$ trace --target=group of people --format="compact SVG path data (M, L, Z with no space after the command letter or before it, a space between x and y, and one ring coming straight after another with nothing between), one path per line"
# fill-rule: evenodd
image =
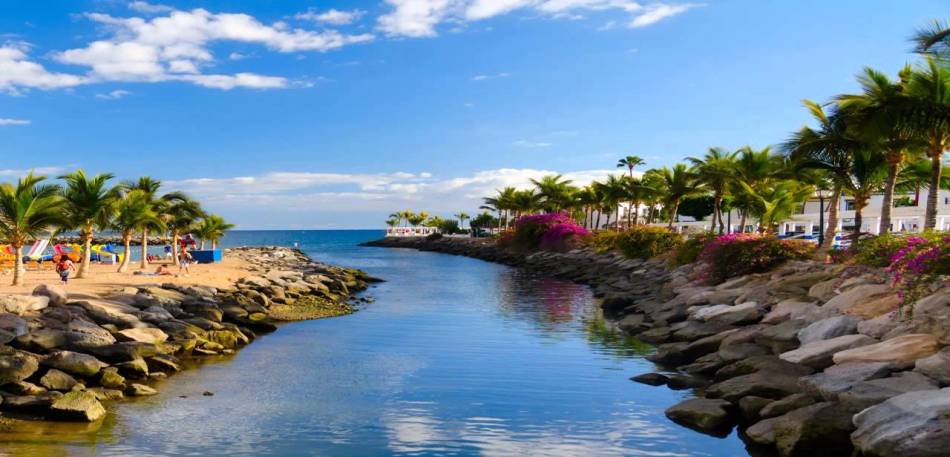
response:
M190 272L189 266L196 261L188 249L194 245L194 241L190 236L186 236L179 242L178 267L178 276L188 276ZM55 270L59 275L63 285L67 285L71 273L76 270L74 262L67 256L63 255L56 260ZM171 271L165 264L160 264L153 273L137 272L134 274L153 276L171 276L175 275ZM165 246L166 258L173 258L171 246ZM148 261L158 260L152 255L148 255Z

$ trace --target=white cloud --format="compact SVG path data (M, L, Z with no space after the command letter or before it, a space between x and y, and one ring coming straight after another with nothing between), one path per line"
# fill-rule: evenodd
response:
M21 43L6 43L0 47L0 91L16 95L21 93L25 89L33 88L47 90L77 86L84 83L84 78L79 76L48 71L44 66L29 60L27 55L28 45Z
M175 9L167 5L155 4L151 4L144 1L134 1L128 4L129 9L143 13L150 14L169 12Z
M504 78L511 76L511 74L506 72L494 74L482 74L476 75L471 78L474 81L481 81L493 79Z
M66 168L55 166L47 166L45 167L39 167L31 169L0 169L0 176L5 177L21 177L26 175L31 172L37 175L52 177L58 176L66 172Z
M239 73L232 75L210 74L179 75L173 76L172 79L191 82L204 87L228 90L238 87L261 89L284 88L289 86L289 81L282 77L264 76L251 73Z
M107 93L101 93L96 95L96 98L107 100L115 100L120 99L126 96L131 95L131 92L126 90L114 90Z
M303 13L299 13L294 17L299 20L305 20L320 23L335 25L345 25L350 24L356 21L364 15L365 11L354 9L356 10L343 11L335 9L331 9L324 12L319 13L314 10L309 10Z
M0 126L16 126L27 125L32 124L30 120L23 119L7 118L0 118Z
M242 60L248 57L247 56L243 54L237 52L233 52L228 55L229 60L235 60L233 61Z
M459 29L458 24L470 21L477 21L505 14L521 9L528 9L550 17L566 19L582 19L585 12L593 12L615 10L629 14L631 18L628 26L632 28L644 27L674 16L701 5L697 4L676 4L658 3L644 4L627 0L385 0L392 10L378 18L377 28L389 36L420 37L432 37L438 35L437 26L445 22L457 24L451 30ZM613 28L616 23L609 22L603 29Z
M513 143L513 145L524 148L545 148L553 146L553 143L547 142L534 142L525 140L521 139L523 140L518 140Z

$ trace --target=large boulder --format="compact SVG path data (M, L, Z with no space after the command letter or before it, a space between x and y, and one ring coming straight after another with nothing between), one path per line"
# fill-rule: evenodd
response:
M773 419L772 430L776 447L782 457L838 457L851 455L853 448L849 435L854 429L852 418L854 411L838 403L823 402L801 408Z
M140 319L136 316L138 309L132 306L117 302L90 299L73 302L84 309L87 314L98 324L111 324L121 328L127 328L134 327L140 324Z
M950 346L932 355L924 358L918 359L915 364L915 371L923 374L935 380L943 386L950 385Z
M49 354L41 363L46 366L54 368L75 375L87 378L96 375L100 370L108 365L102 362L95 357L86 354L69 351L61 350Z
M793 299L787 299L780 302L773 307L771 311L764 316L761 322L765 324L778 324L790 319L803 319L818 313L820 309L814 301L810 302Z
M3 408L20 411L36 413L47 413L51 405L57 400L63 397L63 393L55 391L51 391L30 395L3 395Z
M804 319L790 319L779 324L763 329L755 339L756 343L769 348L775 353L782 353L793 349L799 346L797 335L800 330L809 324Z
M783 415L795 410L814 404L816 401L814 397L810 395L801 393L791 395L782 399L770 402L760 409L759 416L764 419Z
M34 296L41 296L49 298L48 304L52 306L60 306L65 305L68 301L68 294L63 286L48 284L42 284L35 287L31 294Z
M32 311L38 311L46 308L49 304L50 298L43 296L9 295L0 295L0 312L7 312L19 315L23 315Z
M847 335L825 340L816 341L802 346L794 350L782 353L779 357L784 360L794 363L805 365L817 369L822 369L834 364L833 357L836 353L850 349L873 344L877 341L864 335Z
M117 334L126 341L134 341L144 343L156 344L164 342L168 339L168 335L161 330L153 327L140 327L138 328L132 328L119 331Z
M22 352L8 351L8 353L0 354L0 385L22 381L28 378L38 370L39 366L39 362L36 357L30 354Z
M40 384L47 389L51 390L68 391L74 388L79 383L73 377L57 369L51 368L40 378Z
M721 398L735 403L744 396L756 396L766 398L778 399L801 391L798 381L798 377L774 372L757 372L734 377L707 387L706 396L712 398Z
M820 320L809 325L798 332L797 337L801 344L807 344L813 342L856 333L858 324L861 319L854 316L841 315Z
M945 388L938 391L915 391L896 396L882 403L864 410L857 414L853 419L856 429L852 436L853 444L867 457L887 457L891 456L912 457L945 457L950 446L950 388Z
M785 361L775 356L754 356L731 364L724 367L717 371L715 375L716 380L724 380L744 375L761 372L772 373L793 377L799 377L809 375L813 373L813 369L805 366Z
M816 394L829 401L836 400L839 394L847 391L860 382L886 377L892 370L890 364L881 362L852 362L829 367L823 372L801 378L800 382L806 391Z
M67 324L64 330L64 335L67 345L71 348L79 350L87 350L93 348L112 344L116 342L115 337L107 330L93 323L79 319L74 319Z
M928 334L911 334L900 336L874 344L860 346L838 352L832 357L836 364L851 362L889 362L898 367L912 367L917 359L927 357L937 352L939 344L935 336Z
M880 403L898 395L909 392L927 390L937 390L939 385L933 380L916 372L903 372L890 377L872 380L856 384L849 390L840 394L838 398L843 403L854 406L857 411Z
M846 310L846 313L862 317L866 319L871 319L897 310L903 300L898 294L892 293L870 299L871 300L861 301Z
M755 322L763 315L762 310L758 303L754 302L747 302L717 310L704 314L703 319L708 322L719 322L725 324L731 324L735 325Z
M883 284L865 284L857 286L830 299L822 307L823 310L830 311L844 312L852 307L873 297L890 292L890 286Z
M694 398L680 402L664 411L667 417L676 423L705 433L723 436L727 434L735 424L736 419L733 413L733 405L728 401L716 399Z
M90 392L78 391L67 393L63 396L52 403L50 407L50 414L59 419L92 422L104 417L106 413L105 409L94 394Z
M0 344L5 344L17 338L27 334L29 330L28 327L27 322L14 313L0 313Z

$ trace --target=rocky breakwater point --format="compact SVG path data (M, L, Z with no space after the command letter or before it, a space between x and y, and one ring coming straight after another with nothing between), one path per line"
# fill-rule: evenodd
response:
M0 295L0 416L22 419L46 419L95 422L106 414L102 402L157 393L155 383L183 369L185 359L229 355L264 333L275 331L279 322L342 315L353 311L355 296L375 280L360 271L335 267L313 261L298 250L283 248L241 248L226 251L225 255L245 262L247 274L227 289L199 285L157 284L121 288L100 296L72 296L61 286L40 285L29 295Z
M737 427L753 454L775 454L785 457L833 457L859 455L866 457L933 457L950 455L950 282L945 278L933 284L923 297L897 311L902 301L884 270L807 262L790 262L769 272L732 278L722 284L706 285L696 263L669 270L658 260L631 260L614 253L598 254L584 248L565 253L518 253L500 249L489 240L396 238L370 243L375 246L402 247L463 255L534 269L556 276L592 284L608 317L615 319L621 331L657 346L654 354L648 357L661 368L660 372L634 375L633 381L676 389L693 388L695 397L668 408L667 417L683 426L721 437Z

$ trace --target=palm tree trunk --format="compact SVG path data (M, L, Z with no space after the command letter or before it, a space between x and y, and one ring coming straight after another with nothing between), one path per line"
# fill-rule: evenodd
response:
M177 230L172 230L172 240L171 238L172 245L172 260L174 265L177 265L179 262L179 246L178 242L179 238L179 234Z
M639 217L640 201L636 201L635 203L634 212L634 225L640 224L639 223Z
M599 230L600 227L601 211L599 208L597 211L596 225L594 228L595 230Z
M862 232L861 230L863 225L863 210L867 204L867 198L855 196L854 200L855 210L853 237L852 243L857 242Z
M927 205L925 215L924 230L934 229L936 226L938 195L940 187L942 166L941 162L943 151L942 145L930 151L932 169L931 174L928 192Z
M722 216L722 201L723 197L720 193L715 196L714 207L714 223L718 223L718 234L723 234L725 227Z
M888 154L888 168L886 181L883 191L883 195L879 233L883 235L890 231L891 221L891 214L893 206L893 196L896 185L901 159L900 152Z
M826 249L832 246L837 232L839 205L841 194L841 187L836 185L833 189L831 197L829 201L827 227L825 227L824 243L818 249Z
M620 221L621 217L620 208L619 202L618 205L616 209L616 215L615 222L617 231L620 231Z
M13 282L12 284L15 286L21 285L25 271L22 254L22 245L18 245L14 244L15 264Z
M132 234L128 233L123 235L123 239L124 249L123 258L118 269L118 272L123 273L127 271L128 267L131 262L131 242Z
M211 249L212 251L216 249L216 244L217 246L216 240L211 240Z
M144 228L142 232L141 243L141 255L140 268L144 269L148 268L147 246L148 244L148 230Z
M669 221L668 228L671 229L673 228L673 225L676 218L677 210L678 212L679 201L675 201L671 209L670 219Z
M91 248L93 235L91 231L84 231L82 236L83 240L83 249L82 258L78 272L76 276L76 279L84 278L88 268L90 267L91 261Z
M740 222L739 233L745 233L745 229L747 221L747 213L744 209L741 212Z
M627 229L629 230L632 226L632 216L633 202L629 202L628 204L627 213Z

